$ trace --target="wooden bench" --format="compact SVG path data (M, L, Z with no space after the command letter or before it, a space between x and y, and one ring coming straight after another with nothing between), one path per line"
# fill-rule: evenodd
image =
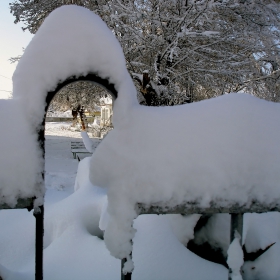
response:
M71 141L71 151L73 155L74 160L75 159L77 158L77 154L92 154L92 153L88 151L85 147L83 142L79 141Z

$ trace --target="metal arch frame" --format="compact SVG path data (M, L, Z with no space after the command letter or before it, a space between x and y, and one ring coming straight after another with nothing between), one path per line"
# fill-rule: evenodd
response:
M53 91L49 91L46 96L46 103L44 115L40 128L38 132L38 136L37 140L42 151L42 156L45 163L45 124L47 111L50 104L54 96L64 87L72 83L81 81L85 81L92 82L106 89L112 96L113 100L118 97L118 93L116 89L114 84L110 83L108 79L101 78L98 74L90 73L84 76L72 76L58 83ZM44 205L34 209L34 215L36 219L36 235L35 258L35 280L43 280L43 247L44 225ZM42 177L44 181L44 170L42 170Z
M118 93L116 89L114 84L110 83L108 79L101 78L98 74L90 73L84 76L75 77L77 76L72 76L58 83L54 91L49 91L46 98L47 108L48 106L53 98L58 92L58 91L69 84L81 81L85 81L92 82L104 88L110 93L114 100L118 97ZM46 114L47 110L46 107L45 112Z

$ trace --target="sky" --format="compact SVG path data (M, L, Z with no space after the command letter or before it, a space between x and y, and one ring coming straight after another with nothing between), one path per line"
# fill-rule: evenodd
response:
M0 99L4 98L8 98L12 91L12 76L16 66L16 63L10 64L9 58L18 56L18 55L22 54L22 49L26 47L32 38L33 36L27 31L23 32L21 28L24 25L20 23L14 25L14 18L10 12L9 7L9 3L13 1L9 0L1 0L0 3Z

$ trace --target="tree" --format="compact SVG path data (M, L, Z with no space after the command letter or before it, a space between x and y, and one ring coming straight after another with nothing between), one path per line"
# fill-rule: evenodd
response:
M78 118L80 119L83 130L88 126L87 119L83 112L86 110L93 113L94 112L99 111L101 106L104 105L104 101L110 102L112 99L110 95L106 90L99 86L91 82L83 81L79 81L70 84L64 87L56 94L51 103L48 110L50 113L58 111L66 111L71 110L73 118L73 125L75 128L78 124ZM94 124L92 124L90 129L93 133L98 132L98 135L103 135L113 128L112 126L111 119L108 124L103 125L95 121ZM97 119L100 117L96 117Z
M76 0L44 0L20 0L10 4L11 11L16 18L15 22L22 21L31 33L35 33L43 20L51 11L59 6L67 4L77 4L88 8L99 14L116 35L122 45L127 63L127 67L135 81L140 93L139 100L145 105L171 105L195 101L216 96L233 91L242 90L273 101L279 101L279 31L280 17L279 4L272 0L142 0L131 1L127 0L96 1Z
M53 99L51 105L51 110L59 110L63 111L72 110L77 110L78 107L84 106L85 109L90 110L94 110L94 108L100 106L100 102L102 102L102 98L106 97L110 94L106 90L95 84L91 82L83 81L77 81L79 82L72 83L62 88L56 95Z

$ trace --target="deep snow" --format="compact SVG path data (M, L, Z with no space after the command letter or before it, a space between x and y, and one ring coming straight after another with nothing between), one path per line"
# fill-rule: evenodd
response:
M73 184L74 176L67 173L72 169L70 161L64 161L56 150L50 169L46 166L47 187L46 204L52 207L46 211L45 252L46 277L60 277L53 261L56 256L64 257L61 267L68 268L60 271L67 278L78 275L78 269L73 269L77 263L82 265L94 255L76 259L78 253L87 240L104 247L99 226L100 215L102 227L105 231L105 242L112 255L119 258L128 258L124 271L132 271L133 263L128 256L133 247L129 240L137 240L144 224L152 227L151 246L144 246L154 249L166 248L166 255L152 260L137 253L137 245L142 248L141 243L133 243L134 279L148 271L151 279L157 279L157 271L164 271L163 275L174 278L173 271L178 275L192 275L191 270L199 278L218 279L225 274L226 270L217 265L202 260L192 254L179 242L174 230L167 231L166 217L143 216L136 219L138 214L135 208L137 202L149 204L160 203L164 207L170 207L190 201L199 203L201 207L207 207L212 201L219 206L226 206L230 204L248 205L255 200L265 204L278 203L279 196L280 134L278 121L280 116L279 104L268 102L243 94L233 94L192 104L165 108L147 108L137 104L135 87L125 67L125 60L118 41L98 16L83 8L74 5L56 9L45 21L27 48L13 76L14 98L9 104L18 108L18 116L25 128L22 134L22 141L27 143L24 153L21 148L16 149L20 161L10 160L17 168L2 172L1 179L6 179L0 189L12 191L4 196L4 201L12 204L22 190L24 196L34 194L38 197L37 204L42 202L44 192L39 176L42 165L40 151L36 148L36 131L40 126L44 113L46 93L55 88L58 83L73 75L77 76L95 73L115 84L119 96L114 103L113 130L109 133L90 159L85 159L78 169L79 173L75 183L76 193L64 193L65 199L53 201L56 192ZM16 137L9 128L11 122L8 118L6 123L2 122L0 129L8 134L0 139L5 144ZM6 276L16 262L16 258L9 259L4 256L0 268ZM12 172L22 172L22 189L13 181ZM32 260L25 258L24 275L30 274ZM267 230L272 237L278 237L278 230L274 227ZM270 272L270 277L279 277L276 265ZM62 143L65 139L49 139L51 145ZM64 255L71 243L76 253ZM63 168L51 167L62 160ZM23 159L26 152L32 152L31 157ZM25 173L21 166L31 167ZM259 276L265 268L259 265ZM192 232L188 229L187 238L191 238ZM90 245L80 253L89 252ZM5 165L5 159L1 158L1 167ZM181 265L181 260L192 265ZM137 266L139 256L143 263ZM15 189L9 189L9 185L16 185ZM82 174L89 174L89 178L85 179ZM105 259L110 257L106 250ZM6 148L13 148L12 142ZM79 244L72 240L77 237ZM155 247L159 239L160 247ZM24 160L30 162L24 166ZM152 267L145 269L145 264ZM161 234L158 238L158 228ZM14 270L19 270L15 264ZM99 258L95 255L94 261Z
M40 199L44 194L43 184L40 172L43 168L42 154L38 147L37 135L33 128L23 115L23 111L21 105L13 99L6 100L2 99L0 101L0 150L1 154L0 159L0 205L4 203L14 207L18 198L28 198L36 196Z
M120 261L111 256L102 239L103 233L99 228L99 219L103 208L106 203L106 191L102 188L92 186L84 171L77 176L80 185L74 193L74 188L78 163L72 156L70 149L70 140L77 139L68 137L72 135L78 137L77 133L64 129L60 129L60 125L53 123L48 123L49 135L46 136L46 184L45 221L44 252L44 279L49 280L104 279L120 279ZM208 262L199 258L184 247L178 240L172 230L167 217L152 215L139 217L135 222L137 232L134 242L133 259L136 265L133 275L133 279L160 280L180 279L212 280L227 279L227 270L222 266ZM7 276L4 280L34 279L34 234L35 218L26 210L0 210L0 224L5 226L0 230L0 275ZM89 170L89 157L81 162ZM54 136L56 130L58 135Z
M211 203L220 208L233 205L248 206L255 201L267 205L277 205L280 194L279 182L280 178L280 131L278 121L280 117L280 105L243 94L229 94L221 97L186 105L167 107L150 107L140 106L137 102L136 89L126 68L125 59L119 43L113 33L99 17L87 9L76 6L64 6L55 10L47 17L26 49L13 75L14 93L14 102L21 104L23 117L31 128L23 139L35 145L34 140L36 129L40 128L43 117L47 92L55 89L57 84L72 76L78 76L94 73L114 84L118 94L114 104L113 129L92 156L89 174L92 185L108 188L108 196L107 219L105 234L106 246L115 257L128 259L125 270L129 271L134 267L129 255L132 249L131 242L136 232L132 225L133 220L137 217L136 204L143 203L148 205L155 204L169 208L195 201L201 207L208 207ZM40 175L40 156L35 160L31 160L32 172ZM38 201L42 201L44 191L37 188ZM36 180L31 186L41 185L36 176L30 176ZM21 189L26 194L27 188ZM27 185L30 179L22 184ZM29 141L30 134L33 138Z
M70 139L82 140L79 133L64 129L71 124L48 123L46 141L46 184L44 256L44 279L49 280L104 279L120 279L120 261L111 256L102 239L103 234L99 227L101 214L106 206L107 199L105 189L93 186L86 175L86 170L89 170L90 158L86 158L79 165L77 160L73 159L70 149ZM158 216L154 215L142 215L135 220L134 226L137 230L133 243L133 260L135 264L133 279L158 280L182 279L191 280L227 280L227 270L222 266L203 260L188 250L185 246L189 239L193 238L193 228L198 218L197 215L185 217L177 215ZM1 228L0 235L0 275L7 276L4 280L29 280L34 279L34 234L35 218L26 210L0 210L0 219ZM273 242L278 242L255 262L249 262L244 265L246 280L277 280L280 276L279 261L280 245L280 213L270 213L266 214L245 214L244 234L246 231L245 241L249 251L264 248ZM214 242L220 241L222 248L228 242L229 232L228 223L222 221L227 217L223 214L218 216L223 220L216 219L207 227L208 239ZM79 185L74 193L75 183Z

